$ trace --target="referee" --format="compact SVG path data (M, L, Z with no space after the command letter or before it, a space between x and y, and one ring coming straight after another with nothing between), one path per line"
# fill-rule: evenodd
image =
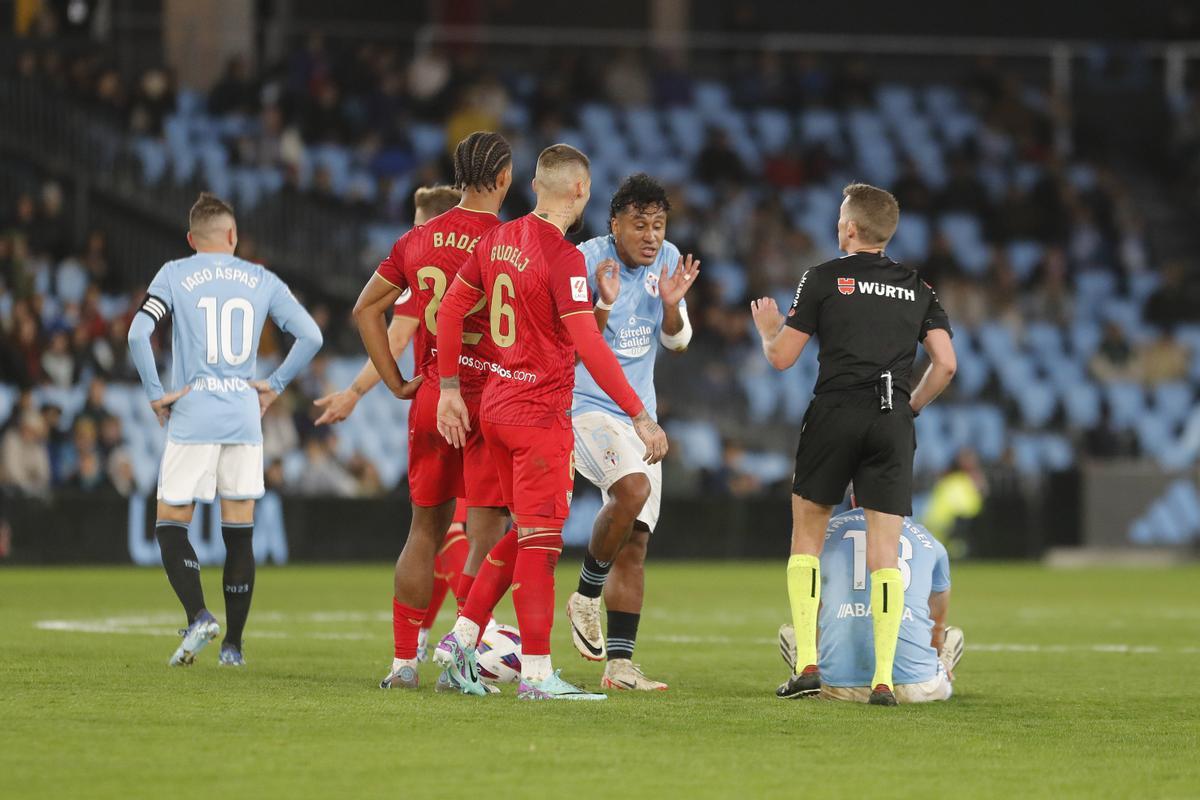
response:
M897 228L900 208L892 193L857 182L846 187L838 221L839 248L848 255L811 268L801 278L786 320L770 297L751 302L752 311L768 362L781 371L793 365L814 333L818 337L820 368L812 402L804 418L796 459L792 501L793 527L787 584L798 648L795 672L775 693L785 699L814 695L821 689L815 638L821 586L819 558L833 507L842 501L850 481L866 516L865 562L856 554L854 588L865 585L869 569L876 663L870 704L893 705L892 666L903 609L904 584L897 555L903 517L911 514L912 472L915 441L913 418L947 386L957 368L949 321L934 292L913 270L886 257L883 250ZM910 389L916 343L922 343L932 362L914 391Z

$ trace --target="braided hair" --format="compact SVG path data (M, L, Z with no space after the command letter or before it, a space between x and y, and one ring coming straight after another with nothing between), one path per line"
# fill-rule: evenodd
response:
M496 190L498 176L512 161L512 148L501 134L485 131L476 131L460 141L455 150L453 161L456 187L463 190L487 191Z

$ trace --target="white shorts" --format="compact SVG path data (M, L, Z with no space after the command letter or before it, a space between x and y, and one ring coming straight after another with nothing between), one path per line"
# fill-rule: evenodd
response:
M650 496L636 519L653 531L660 516L662 481L661 463L649 465L644 461L646 446L637 435L632 425L603 412L587 412L573 417L576 469L601 490L603 502L608 503L608 491L617 480L634 473L646 474L650 483Z
M918 703L949 700L953 693L953 688L943 666L939 663L937 676L927 681L914 684L897 684L894 688L896 699L901 704ZM823 683L819 695L820 699L838 700L863 703L868 702L871 692L871 687L834 687Z
M264 495L263 448L261 444L187 444L167 441L162 458L157 495L159 500L169 505L183 506L197 501L210 502L217 496L231 500L258 499Z

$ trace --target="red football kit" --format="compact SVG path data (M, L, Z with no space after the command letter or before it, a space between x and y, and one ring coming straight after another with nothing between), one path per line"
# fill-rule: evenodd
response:
M577 351L599 384L632 418L644 409L596 326L583 256L554 224L531 214L497 227L483 236L446 296L439 319L438 355L440 374L451 377L458 370L460 327L481 298L486 300L491 339L495 347L492 374L485 388L478 417L508 505L519 528L535 529L520 537L512 530L492 550L472 588L463 615L482 627L509 584L516 585L513 598L525 654L549 655L549 637L553 619L554 587L553 570L562 547L561 530L568 513L573 481L573 435L570 416Z
M416 371L425 378L413 400L409 415L409 488L413 504L425 507L436 506L456 497L465 497L469 506L503 506L504 500L498 478L481 435L473 436L462 453L449 445L437 431L436 410L439 391L439 377L436 346L438 309L448 287L482 235L500 223L494 214L455 207L400 237L376 273L394 287L412 292L409 300L397 304L396 313L417 318L419 324L413 340ZM485 316L476 313L484 307L482 303L465 317L461 339L461 377L463 395L473 413L476 409L486 380L493 349Z

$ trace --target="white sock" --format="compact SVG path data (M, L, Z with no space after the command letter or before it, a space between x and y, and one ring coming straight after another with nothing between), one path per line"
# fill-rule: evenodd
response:
M418 662L416 658L409 659L393 658L392 673L395 673L404 667L410 667L416 670Z
M551 655L525 655L522 659L522 679L526 681L541 681L551 676L552 672Z
M457 635L460 644L465 648L469 650L474 650L479 637L480 630L478 624L470 620L460 616L457 620L452 631Z

